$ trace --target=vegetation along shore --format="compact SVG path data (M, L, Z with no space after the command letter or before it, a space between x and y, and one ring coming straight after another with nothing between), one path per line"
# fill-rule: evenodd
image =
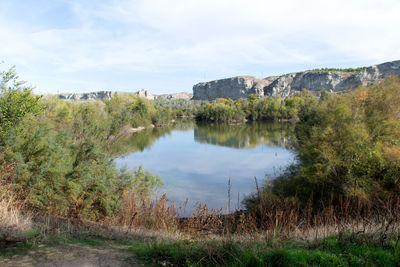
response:
M102 101L63 101L54 96L34 96L31 88L24 86L13 68L0 73L0 265L43 265L47 262L54 265L94 264L98 259L115 266L139 266L143 264L175 266L400 266L400 84L397 76L391 76L367 86L360 86L339 95L328 91L321 91L317 94L305 90L296 92L287 97L259 97L256 93L240 99L217 98L212 102L162 98L151 100L135 95L116 95ZM223 214L222 210L208 208L206 203L198 203L192 216L182 218L184 204L171 203L165 194L154 201L153 192L164 183L161 178L140 167L133 171L118 170L113 159L118 152L116 148L127 134L150 127L162 128L181 118L187 118L205 122L245 123L249 121L289 121L294 127L296 143L296 161L271 180L255 182L255 192L242 201L245 209ZM86 256L76 257L66 251L86 251ZM369 68L344 70L348 72L365 71ZM138 147L151 140L138 141Z

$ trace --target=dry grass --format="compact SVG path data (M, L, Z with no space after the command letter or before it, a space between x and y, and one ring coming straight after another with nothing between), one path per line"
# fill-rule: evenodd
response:
M223 214L222 209L216 210L210 209L205 205L198 203L191 217L182 217L181 214L186 214L187 202L180 204L170 203L164 194L158 201L152 201L130 193L125 199L122 211L116 218L110 218L97 223L78 219L58 218L51 216L34 217L34 228L44 234L64 234L79 235L83 233L93 233L115 239L133 238L138 239L167 239L171 240L194 239L209 239L254 240L274 242L278 240L319 240L333 235L354 234L371 234L376 236L379 242L384 243L387 237L395 235L400 237L400 198L395 195L382 199L376 198L373 203L366 204L352 199L343 199L337 204L329 204L317 210L312 208L311 204L305 207L301 207L299 201L295 199L288 201L279 200L260 202L252 212L238 211L228 214ZM21 214L19 207L10 193L2 187L0 195L0 227L3 240L15 233L27 231L31 228L32 223L30 218Z
M21 213L22 207L21 203L17 201L17 197L11 188L11 180L15 173L15 165L11 164L8 165L0 163L1 164L0 171L0 241L18 241L22 238L19 233L30 231L32 225L30 217Z
M222 209L218 210L210 209L198 202L192 217L181 217L187 204L179 205L169 203L165 195L156 201L142 200L132 193L125 201L123 211L117 220L110 223L123 227L127 233L145 229L160 232L167 232L172 234L194 238L222 237L228 238L256 236L265 240L315 240L346 233L355 234L363 233L368 234L378 234L383 239L389 235L400 233L400 197L394 194L383 199L378 197L367 203L357 199L342 198L336 203L330 202L314 210L311 197L308 205L302 208L298 199L294 198L289 201L277 199L260 192L261 201L252 212L238 211L226 215L222 214Z
M278 236L282 239L301 240L312 240L325 238L329 236L347 233L355 234L359 233L372 234L379 234L383 236L400 233L400 198L395 194L384 199L377 197L371 202L365 203L358 199L343 198L337 203L330 203L317 209L313 209L312 204L312 198L306 207L301 208L298 200L294 199L287 201L277 200L271 203L266 204L261 203L252 214L243 214L241 219L246 223L239 222L239 226L247 225L242 231L249 232L262 230L265 234L265 238L270 239Z

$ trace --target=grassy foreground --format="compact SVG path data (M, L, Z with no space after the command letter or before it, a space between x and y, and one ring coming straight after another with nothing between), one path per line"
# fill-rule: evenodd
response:
M379 236L360 234L352 234L330 237L317 241L310 242L304 241L288 241L276 240L267 242L260 240L235 240L231 239L219 240L201 240L191 241L187 240L171 241L156 239L122 239L118 240L88 234L77 236L53 235L34 241L26 242L14 247L0 250L0 258L9 258L14 255L23 254L31 250L44 249L65 244L77 244L90 247L103 248L116 247L120 250L130 253L133 258L146 265L171 266L400 266L400 246L397 237L391 236L382 244Z
M167 263L180 266L361 266L365 265L370 266L399 266L400 262L400 248L394 243L383 247L377 244L361 242L356 242L353 240L347 240L337 237L331 237L320 241L312 243L296 242L285 242L278 244L259 242L223 241L183 242L161 243L154 243L141 246L132 246L129 250L138 256L148 260L155 259L160 263Z

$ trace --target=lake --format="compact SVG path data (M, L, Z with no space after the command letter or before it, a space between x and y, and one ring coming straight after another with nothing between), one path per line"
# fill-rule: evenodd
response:
M125 167L131 170L135 170L141 165L152 173L161 177L165 185L156 191L158 196L165 193L170 201L183 202L188 199L190 208L197 202L206 203L208 207L217 209L222 207L226 212L228 201L228 183L230 179L231 197L231 210L242 208L240 203L245 196L255 192L255 176L261 186L265 178L275 176L286 166L294 161L293 125L285 123L249 123L238 125L233 125L213 123L198 123L190 121L187 122L177 122L174 126L166 128L154 128L135 133L118 141L113 148L118 169Z

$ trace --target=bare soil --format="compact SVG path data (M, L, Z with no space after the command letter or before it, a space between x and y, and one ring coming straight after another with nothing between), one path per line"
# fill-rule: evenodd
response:
M136 266L144 266L128 252L122 251L123 247L93 247L77 244L59 244L51 247L41 246L37 248L29 250L22 255L16 255L9 258L0 258L0 266L39 266L48 267L52 266L63 267L78 267L82 266L86 267L99 266L103 267Z

